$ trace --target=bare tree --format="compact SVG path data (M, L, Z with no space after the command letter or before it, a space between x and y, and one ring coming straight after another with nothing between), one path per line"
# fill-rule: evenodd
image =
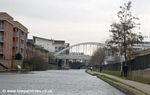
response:
M94 65L99 65L103 64L105 57L105 53L104 49L100 48L96 50L91 57L90 63L92 63Z
M125 61L125 63L128 59L128 57L129 53L133 51L133 45L136 44L142 43L143 39L143 37L140 32L138 34L137 31L134 31L135 29L137 30L139 27L140 23L136 23L138 22L136 21L140 19L132 15L132 12L130 11L131 7L131 1L130 1L126 3L124 3L124 6L120 6L120 10L121 9L117 14L119 21L120 22L115 22L111 24L111 28L110 32L112 33L111 37L112 38L106 41L106 42L109 48L110 48L114 51L112 52L120 52L121 55L124 55Z

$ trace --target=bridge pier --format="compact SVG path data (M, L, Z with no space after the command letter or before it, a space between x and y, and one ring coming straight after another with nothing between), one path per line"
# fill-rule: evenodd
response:
M73 62L77 62L77 59L73 59Z
M69 65L69 59L64 59L63 62L62 69L69 69L70 68Z

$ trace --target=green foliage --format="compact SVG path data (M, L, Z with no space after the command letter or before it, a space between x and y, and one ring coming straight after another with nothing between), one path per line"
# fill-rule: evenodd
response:
M140 32L138 33L134 31L137 31L139 28L140 23L136 23L138 22L136 21L140 19L132 15L132 12L130 11L131 7L131 1L128 2L123 5L125 6L121 6L120 9L121 9L117 14L119 21L120 22L115 22L111 24L111 28L110 32L112 33L111 37L112 38L106 41L107 45L110 49L112 49L113 52L120 52L121 56L123 53L126 61L127 59L127 55L133 51L132 45L142 43L143 39L144 39Z
M22 55L19 53L18 52L15 56L15 60L22 60Z

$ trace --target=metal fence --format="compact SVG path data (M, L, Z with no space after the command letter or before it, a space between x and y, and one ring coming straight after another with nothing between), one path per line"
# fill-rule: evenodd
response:
M126 63L128 63L128 69L131 70L142 70L150 68L150 54L142 56L139 56L132 60L130 60ZM103 65L103 69L105 70L120 71L121 69L121 63L114 63L116 64L111 64Z
M103 65L102 69L103 67L103 70L105 70L118 71L122 70L121 69L121 63L114 63L116 64L111 64Z

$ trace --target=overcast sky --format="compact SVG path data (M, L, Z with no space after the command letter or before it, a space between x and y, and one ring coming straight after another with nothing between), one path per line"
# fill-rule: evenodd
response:
M117 16L116 15L119 10L119 6L128 0L0 0L0 11L5 12L6 12L12 16L16 20L20 22L28 28L29 32L29 38L32 38L33 35L50 39L63 40L72 44L83 42L104 42L109 36L110 24L115 21ZM140 31L141 31L143 35L147 36L149 37L145 40L150 40L150 8L149 3L150 5L150 0L131 0L132 2L132 10L134 15L140 18L139 22L141 23L141 27Z

